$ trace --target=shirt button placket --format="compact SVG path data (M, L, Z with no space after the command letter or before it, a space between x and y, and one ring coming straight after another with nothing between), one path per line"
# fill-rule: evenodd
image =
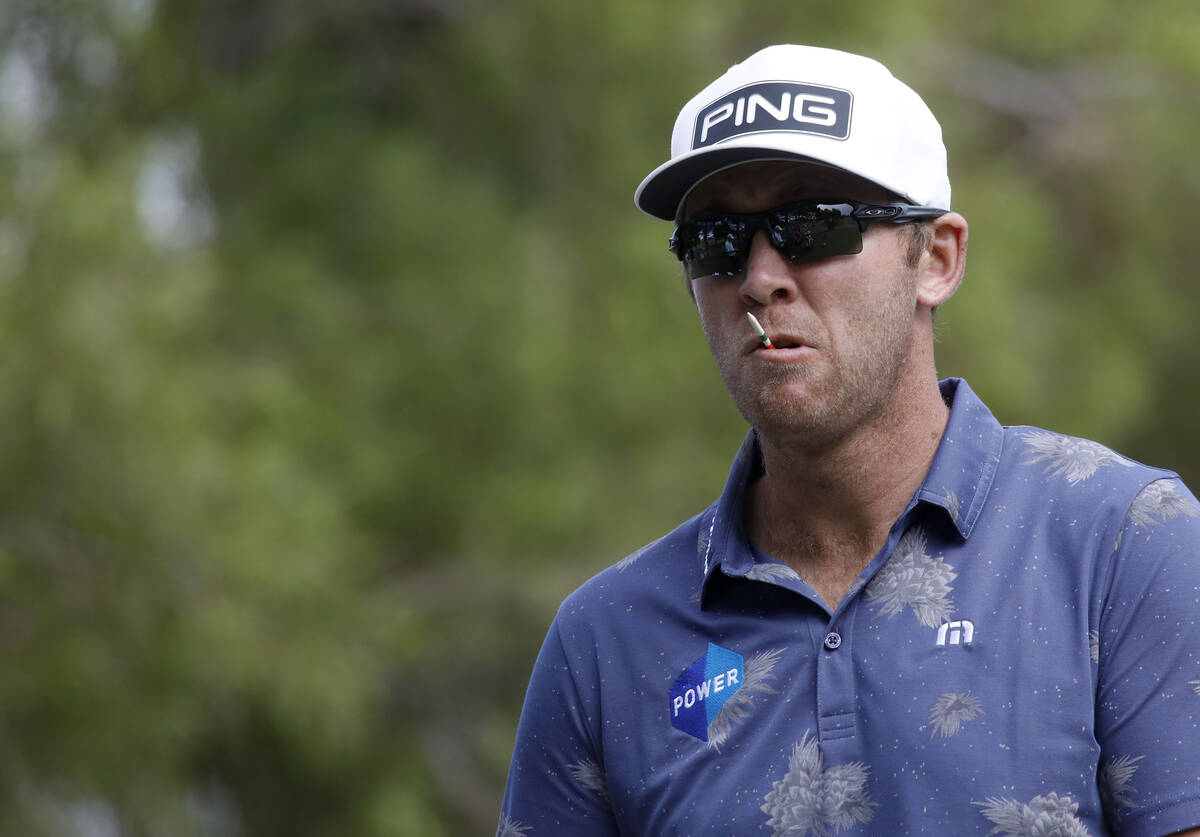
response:
M823 753L834 762L862 760L857 733L856 688L852 650L852 635L846 632L852 628L854 614L851 609L836 626L827 627L821 643L817 688L818 735Z

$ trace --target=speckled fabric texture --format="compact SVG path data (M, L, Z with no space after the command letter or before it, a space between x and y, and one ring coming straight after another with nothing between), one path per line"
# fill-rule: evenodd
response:
M1002 427L962 380L941 384L952 407L949 425L929 473L883 547L833 613L794 571L750 546L741 525L743 489L761 468L753 431L741 447L720 500L700 515L588 581L562 604L535 666L521 720L498 835L770 835L776 837L843 834L1160 835L1200 824L1200 505L1176 475L1133 462L1095 443L1027 427Z

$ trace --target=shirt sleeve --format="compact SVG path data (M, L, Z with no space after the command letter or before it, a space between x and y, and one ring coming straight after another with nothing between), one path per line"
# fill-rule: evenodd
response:
M1153 837L1200 825L1200 503L1177 478L1152 481L1135 499L1126 517L1113 554L1093 652L1097 665L1096 730L1101 749L1099 785L1108 821L1117 836Z
M531 676L517 733L497 837L550 837L568 834L579 837L615 837L619 832L611 810L597 730L599 683L586 673L595 671L595 660L572 660L564 647L559 620L555 620L545 640Z

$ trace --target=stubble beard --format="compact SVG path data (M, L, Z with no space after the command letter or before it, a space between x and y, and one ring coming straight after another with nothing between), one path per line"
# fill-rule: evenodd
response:
M717 366L736 406L747 422L766 438L815 451L839 444L862 428L882 419L892 404L911 356L915 307L911 270L896 277L878 309L850 318L843 338L848 345L823 344L820 356L812 362L776 367L763 364L746 364L733 340L726 351L717 354Z

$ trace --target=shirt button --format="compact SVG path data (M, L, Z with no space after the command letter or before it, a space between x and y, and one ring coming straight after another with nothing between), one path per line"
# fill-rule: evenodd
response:
M840 647L842 640L841 636L836 632L829 632L824 639L824 647L829 650L835 650Z

